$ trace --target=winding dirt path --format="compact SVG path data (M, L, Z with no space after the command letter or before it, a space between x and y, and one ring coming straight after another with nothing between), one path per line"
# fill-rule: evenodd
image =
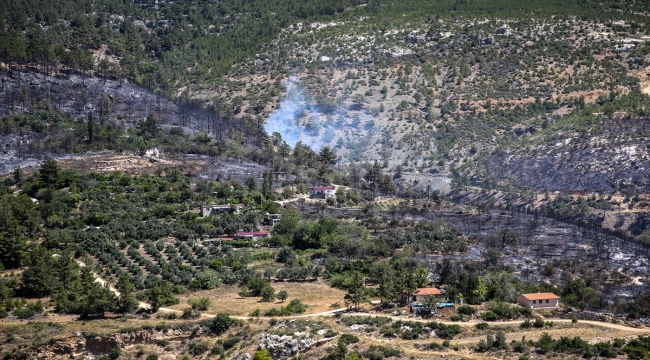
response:
M464 327L475 326L477 323L484 322L475 320L464 322L440 321L436 320L405 318L380 314L349 312L341 315L346 316L361 316L372 317L379 316L388 317L394 320L399 320L421 322L428 322L433 321L447 325L458 325ZM579 323L635 333L649 333L650 329L646 328L636 328L624 325L598 321L584 320L580 320ZM323 316L332 316L338 313L343 313L349 309L344 308L315 313L287 316L281 317L284 319L296 319ZM119 291L104 279L94 272L95 280L103 286L108 283L109 288L116 296L120 295ZM509 321L490 322L490 324L499 325L520 325L524 320L511 320ZM183 311L162 307L158 311L170 313L181 313ZM557 319L553 318L548 320L557 323L569 323L573 320L567 319ZM232 318L242 320L258 319L258 317L242 316L231 316ZM139 302L139 308L150 309L151 305L145 302ZM217 314L200 313L202 317L212 318ZM74 260L82 267L86 267L85 263L76 259ZM56 254L52 256L60 256Z

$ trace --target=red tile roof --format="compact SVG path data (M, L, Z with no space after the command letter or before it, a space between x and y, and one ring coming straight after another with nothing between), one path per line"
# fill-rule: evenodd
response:
M437 288L418 288L416 292L415 291L415 295L442 295L442 292Z
M235 239L231 237L225 237L223 238L219 238L219 240L224 241L231 241Z
M528 300L533 300L554 299L560 299L560 297L552 293L536 293L532 294L521 294L521 296L522 296Z
M238 237L255 236L257 236L269 235L269 233L267 232L238 232L235 234L237 238Z

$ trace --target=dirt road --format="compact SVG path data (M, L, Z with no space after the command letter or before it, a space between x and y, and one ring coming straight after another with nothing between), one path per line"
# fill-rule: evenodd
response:
M428 322L433 321L444 324L449 325L455 324L464 327L470 327L484 321L475 321L477 320L463 322L440 321L433 319L429 320L421 319L406 318L397 316L390 316L382 314L360 313L352 312L343 314L343 316L367 316L369 317L382 316L388 317L394 320L398 320L422 322ZM636 328L624 325L598 321L580 320L580 324L587 324L612 329L637 333L649 333L650 329L646 328ZM330 316L347 311L346 308L332 310L310 314L295 315L283 317L283 319L296 319L323 316ZM520 325L524 320L512 320L510 321L502 321L489 323L495 325ZM97 274L93 272L96 281L103 285L107 284L107 281L102 278ZM569 323L573 320L567 319L545 319L557 323ZM182 311L168 308L161 307L158 311L169 312L182 313ZM256 319L256 317L242 316L232 316L232 318L243 320ZM139 302L139 308L150 309L151 305L144 302ZM109 288L116 296L120 296L119 291L109 284ZM217 315L213 314L202 313L202 316L210 318ZM81 267L85 267L87 265L80 260L76 260Z

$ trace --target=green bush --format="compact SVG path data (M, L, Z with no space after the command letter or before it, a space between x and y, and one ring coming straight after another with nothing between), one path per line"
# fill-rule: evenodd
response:
M209 306L211 305L211 301L206 297L202 297L198 298L195 298L188 300L188 304L190 305L192 309L195 309L200 311L204 311L208 310Z
M475 314L477 310L473 307L469 305L462 305L457 308L457 313L461 315L466 315L470 316Z
M197 310L191 308L187 308L183 310L183 314L181 315L181 319L192 319L199 318L201 315L201 313Z
M403 352L398 348L385 347L380 345L371 345L365 354L368 359L373 360L380 360L385 358L402 356Z
M198 342L190 342L188 346L188 352L194 356L198 356L208 351L209 349L207 345L203 343Z
M340 341L341 341L347 345L349 345L353 343L357 343L361 340L358 337L352 334L342 334L339 340Z
M455 336L461 332L461 329L459 325L447 325L440 323L439 323L436 331L436 335L441 338L443 339L447 339L449 340L454 338Z
M211 332L217 335L220 335L227 331L234 322L232 318L228 314L220 313L215 316L215 317L209 324L209 328Z
M490 311L488 311L481 314L481 319L483 319L485 321L495 321L499 318L497 316L494 312Z
M476 329L480 330L484 330L488 328L489 326L489 324L484 322L480 322L482 323L478 323L475 325Z
M223 348L226 350L228 350L233 347L239 342L241 341L241 337L235 336L229 336L223 343Z

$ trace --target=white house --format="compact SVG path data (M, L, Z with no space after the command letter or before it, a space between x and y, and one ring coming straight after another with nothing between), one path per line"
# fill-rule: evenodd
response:
M309 192L310 199L311 198L321 198L325 199L326 198L333 197L335 194L335 188L332 186L322 186L318 187L310 187Z
M517 303L522 306L534 308L553 308L557 307L560 299L559 296L552 293L535 293L533 294L522 294L517 297Z

